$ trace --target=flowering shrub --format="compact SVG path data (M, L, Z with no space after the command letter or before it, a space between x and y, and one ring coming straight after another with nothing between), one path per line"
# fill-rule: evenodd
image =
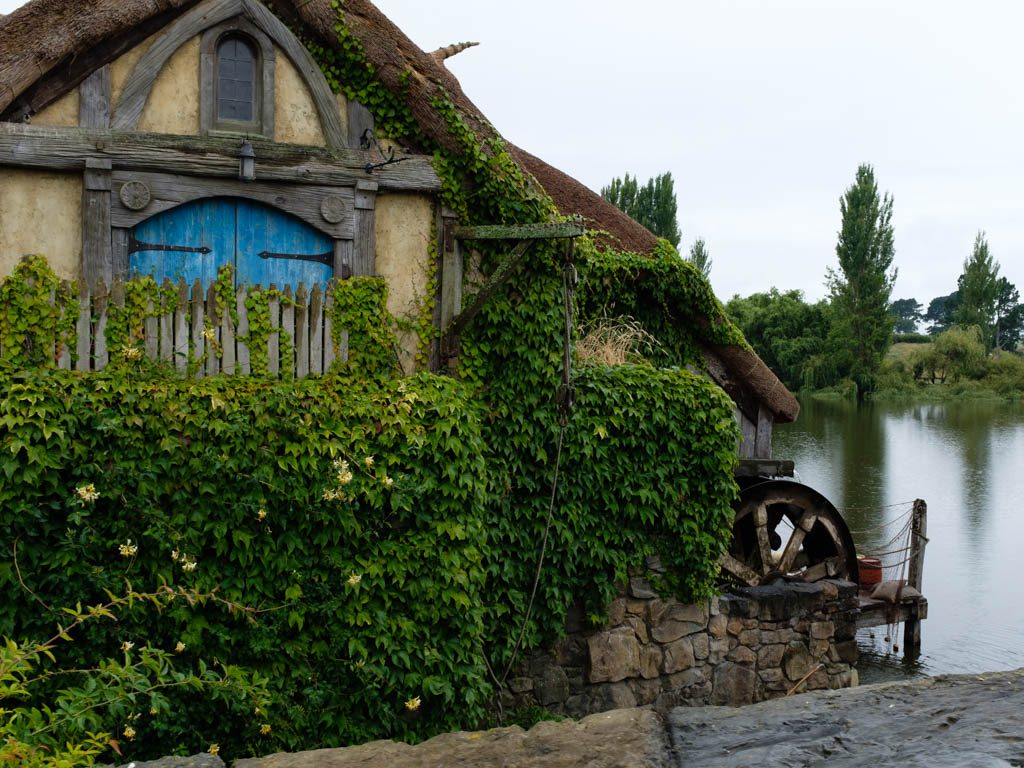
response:
M159 609L178 599L192 606L209 601L235 611L241 607L184 589L163 588L151 593L139 593L128 586L123 595L108 595L105 603L64 610L64 619L50 639L23 645L9 639L0 649L0 699L11 708L0 708L0 763L29 768L69 768L76 765L92 765L99 755L130 752L139 730L168 715L168 692L184 685L228 706L234 704L257 711L266 705L265 682L257 676L232 666L198 664L184 670L168 651L145 644L136 651L136 642L125 639L120 645L121 656L93 668L69 669L58 664L62 651L85 624L117 620L121 608L140 602ZM52 705L32 706L38 689L60 684ZM105 724L117 733L103 732ZM185 650L179 642L175 654Z
M396 736L415 737L481 720L489 693L483 660L484 512L490 485L477 412L460 384L444 378L421 377L375 385L334 378L283 383L250 378L185 380L139 366L89 376L41 369L0 375L0 591L0 635L32 642L47 637L61 606L92 603L132 582L199 590L253 609L256 623L202 606L167 605L159 614L126 605L117 624L86 626L59 659L67 668L83 668L148 647L170 649L181 662L221 659L266 675L276 705L258 718L251 710L227 707L185 687L167 692L168 705L160 717L104 724L119 740L126 759L177 751L202 751L215 742L227 756ZM55 700L56 687L41 687L32 706Z

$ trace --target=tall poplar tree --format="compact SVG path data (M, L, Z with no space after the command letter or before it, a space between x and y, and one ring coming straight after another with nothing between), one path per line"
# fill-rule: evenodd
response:
M987 350L991 350L995 342L995 322L997 303L1000 292L999 273L1000 265L992 258L984 231L978 231L971 254L964 262L963 271L958 280L959 304L954 314L955 323L964 327L979 326Z
M709 253L704 238L697 238L691 247L688 260L699 270L705 279L709 279L712 264L712 260Z
M618 178L613 179L610 185L601 189L600 195L656 235L668 240L674 247L678 247L680 240L680 232L677 221L677 200L674 190L674 183L670 171L648 180L645 185L640 186L637 178L631 176L627 173L622 179Z
M894 255L894 238L891 220L893 200L890 194L880 196L872 167L863 163L857 170L854 184L847 189L840 201L842 223L836 248L839 270L828 268L827 281L833 308L830 344L836 355L838 365L858 385L859 396L873 389L875 376L892 339L893 318L889 313L890 296L896 277L896 269L892 267Z

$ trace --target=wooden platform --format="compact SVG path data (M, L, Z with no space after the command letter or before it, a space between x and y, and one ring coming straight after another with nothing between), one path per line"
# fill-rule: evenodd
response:
M885 601L873 599L863 594L859 598L859 605L860 613L857 620L857 629L859 629L915 620L919 621L928 617L928 600L923 597L910 600L895 605Z

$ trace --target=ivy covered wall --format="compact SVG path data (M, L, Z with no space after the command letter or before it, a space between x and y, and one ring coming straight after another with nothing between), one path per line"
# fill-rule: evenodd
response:
M129 357L105 373L84 376L21 366L4 370L0 419L0 550L19 554L0 565L1 587L15 598L0 610L0 634L40 638L63 604L96 600L128 579L136 586L164 582L217 591L255 610L255 625L180 605L159 614L140 612L80 638L63 660L69 666L118 653L124 639L188 649L187 664L214 657L253 667L269 677L277 697L264 734L242 702L226 711L184 693L134 728L133 759L176 748L201 749L216 738L228 755L317 747L391 736L411 739L484 722L496 683L514 660L514 648L536 648L559 637L570 605L582 604L597 623L628 568L656 552L668 567L667 586L685 601L713 594L719 554L728 543L737 434L729 398L709 380L683 367L700 364L697 341L740 342L706 284L669 249L648 257L597 250L580 243L581 320L607 312L637 316L663 344L654 364L577 369L577 403L561 441L554 397L561 373L563 321L559 245L536 247L511 282L488 302L464 335L456 380L426 375L400 380L384 357L385 295L361 290L340 303L349 327L370 339L346 369L320 379L291 382L218 378L193 382ZM372 110L379 133L433 150L445 201L466 224L516 224L555 220L555 206L514 160L500 137L476 124L442 88L424 105L447 130L444 142L425 135L401 89L385 88L348 29L341 4L334 44L308 44L333 86ZM503 248L481 248L474 266L486 277L506 258ZM548 550L538 576L539 543L547 531ZM561 445L560 472L552 506L552 483ZM538 594L526 617L535 580Z

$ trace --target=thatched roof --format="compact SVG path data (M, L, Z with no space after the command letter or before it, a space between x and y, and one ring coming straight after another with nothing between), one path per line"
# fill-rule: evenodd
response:
M76 85L93 69L113 60L132 45L199 2L195 0L32 0L0 20L0 114L12 119L38 111ZM461 151L432 103L437 96L454 104L462 119L483 141L500 135L463 91L457 79L446 68L441 57L423 51L368 0L345 0L341 8L347 28L359 43L382 84L405 100L421 131L435 143L454 153ZM564 214L582 214L589 228L602 231L606 242L621 250L649 253L657 241L654 235L576 180L521 149L511 147L511 152ZM797 402L751 349L743 347L712 348L735 378L771 410L779 421L792 421L800 410ZM337 46L336 13L329 0L263 0L279 17L328 46Z

